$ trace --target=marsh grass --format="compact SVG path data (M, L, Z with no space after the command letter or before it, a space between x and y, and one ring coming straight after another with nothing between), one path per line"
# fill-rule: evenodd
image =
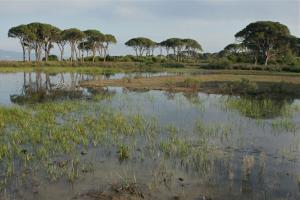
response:
M129 158L129 148L126 146L122 144L120 146L119 144L118 150L119 160L122 161L123 161Z
M39 160L51 164L47 165L48 178L53 181L58 179L65 174L72 183L80 174L80 168L86 169L86 164L81 162L80 153L82 148L87 149L91 145L96 146L109 143L118 144L119 137L129 136L131 137L137 134L144 134L146 123L139 115L125 117L120 113L112 111L101 106L91 106L85 102L75 101L65 101L61 103L47 103L34 105L27 108L13 107L0 107L1 133L2 145L0 145L0 156L1 160L0 167L6 171L6 177L15 176L19 169L13 164L19 162L23 163L21 166L26 169L32 169L35 162ZM120 155L122 159L129 157L127 150L123 145ZM98 116L90 116L91 109L95 109L102 112ZM60 161L56 160L57 155L61 155L62 151L67 159Z
M274 119L272 122L272 126L273 130L279 131L280 130L286 131L287 132L291 132L295 133L296 131L299 127L297 125L292 119L288 118L282 118L278 119Z
M199 89L201 82L200 80L190 77L189 77L185 79L184 82L184 87L189 88L190 88L194 91L197 91Z
M229 96L225 98L222 98L221 103L221 107L225 110L227 111L236 110L242 115L250 118L259 119L264 119L273 118L279 116L284 116L288 117L292 115L292 113L296 110L291 106L290 106L288 101L284 100L273 100L268 98L258 99L254 98L238 97Z
M275 108L278 104L269 99L261 101L236 97L223 99L222 106L224 113L232 110L237 111L251 119L237 121L233 117L230 122L226 121L206 121L205 113L197 112L199 118L193 119L189 122L191 126L186 130L170 119L170 124L160 120L159 116L150 116L146 111L149 105L153 106L158 101L149 93L136 99L127 94L117 95L112 96L106 93L100 93L90 100L70 100L50 102L20 106L0 107L0 161L1 181L2 191L9 187L13 188L21 176L25 179L34 174L41 177L42 181L48 182L64 181L72 185L88 173L93 173L96 169L96 158L106 156L114 162L120 164L121 168L127 165L131 166L137 162L145 163L152 167L161 162L169 164L154 172L153 178L158 179L155 185L164 184L167 188L171 188L173 181L171 172L173 168L178 169L194 177L198 177L198 181L213 186L217 184L219 176L230 167L230 182L241 177L243 184L249 183L249 178L254 172L256 165L266 166L266 159L263 154L258 162L252 153L247 151L251 142L236 134L236 132L243 132L245 127L240 123L252 121L251 118L266 118L281 115L286 119L290 120L294 116L296 108L287 102L280 103L281 108ZM136 184L131 180L111 184L118 193L134 193ZM173 99L174 106L180 105L180 109L175 114L182 114L185 107L195 109L190 105L186 105L189 101L186 95L176 94ZM298 150L286 148L279 153L289 160L295 161ZM273 121L275 129L290 127L286 124ZM234 173L230 162L241 162L237 170L241 172ZM242 152L240 157L236 157L238 151ZM117 104L113 103L112 98L117 99ZM189 98L198 98L198 96L193 96ZM266 120L261 120L263 124ZM93 151L97 152L94 156Z

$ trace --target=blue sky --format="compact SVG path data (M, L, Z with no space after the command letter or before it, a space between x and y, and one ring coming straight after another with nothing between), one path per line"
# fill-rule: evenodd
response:
M132 1L102 0L0 0L0 49L16 51L20 51L18 40L7 38L7 32L10 27L37 21L52 24L62 29L76 27L82 30L89 29L99 29L101 32L114 34L118 40L118 44L111 48L110 53L112 55L129 54L133 53L130 48L124 47L124 42L133 37L141 36L151 38L156 41L161 41L167 38L174 37L193 38L200 42L203 47L205 52L215 52L220 50L229 43L234 42L234 34L251 22L262 20L267 20L278 21L288 26L293 35L300 37L300 0L193 0L130 0Z

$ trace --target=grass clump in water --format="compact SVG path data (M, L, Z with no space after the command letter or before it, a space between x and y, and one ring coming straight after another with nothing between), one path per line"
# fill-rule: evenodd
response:
M193 89L193 91L197 91L199 89L201 81L197 79L190 77L189 77L185 79L184 82L184 87Z
M123 145L120 145L118 149L119 149L118 152L119 156L119 160L122 161L123 161L129 158L129 148L126 146L122 144Z

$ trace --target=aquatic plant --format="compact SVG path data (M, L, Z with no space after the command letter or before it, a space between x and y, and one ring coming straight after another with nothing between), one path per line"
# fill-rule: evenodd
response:
M118 148L119 160L121 161L125 160L129 158L129 152L128 147L122 144L122 146L121 144Z
M184 82L184 87L189 88L190 88L194 91L198 90L199 87L201 82L200 80L190 77L189 77L185 79Z
M235 110L239 111L242 115L250 118L261 119L276 118L274 117L281 116L290 116L294 111L294 110L290 105L288 101L282 100L274 100L267 98L260 99L243 97L224 97L221 101L221 107L225 110Z

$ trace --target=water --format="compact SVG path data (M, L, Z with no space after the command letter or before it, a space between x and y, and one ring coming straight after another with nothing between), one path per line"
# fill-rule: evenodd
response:
M8 108L18 105L26 108L33 104L41 104L53 101L59 104L66 102L73 107L77 106L78 99L80 99L79 107L69 113L67 117L52 125L58 129L64 123L71 127L75 120L79 125L81 118L96 120L90 127L85 127L85 131L91 134L100 130L98 124L112 113L117 114L113 118L107 117L110 128L104 128L111 134L116 130L117 137L106 138L104 144L96 147L90 145L82 154L82 145L78 145L74 156L79 159L81 168L83 163L92 163L92 172L84 173L80 170L80 176L73 182L68 181L68 176L63 175L52 183L41 166L36 173L30 173L22 179L13 177L24 184L18 184L14 181L8 183L0 193L4 199L92 199L96 191L104 191L115 197L124 197L133 196L138 199L142 197L136 193L123 191L115 192L110 190L113 184L133 181L146 199L170 199L174 198L193 199L300 199L300 193L300 99L278 99L274 100L266 99L257 100L249 98L212 94L198 93L194 94L174 93L163 91L154 91L136 92L117 87L101 89L82 88L78 86L81 80L97 80L103 78L122 78L125 74L120 74L110 77L68 73L51 75L31 73L13 73L11 74L0 74L0 105ZM145 127L144 134L124 134L118 135L120 131L130 133L130 126L125 126L121 129L115 129L116 125L122 127L123 121L122 114L129 117L143 116ZM120 162L120 143L128 147L129 158ZM50 160L63 160L70 157L59 151ZM105 116L99 116L102 112L106 112L111 109ZM26 168L32 169L36 165L43 164L34 164ZM48 127L42 124L42 128L37 130L43 130ZM99 197L104 198L103 194L98 192ZM14 133L5 128L6 133ZM25 170L21 165L17 170ZM151 129L156 131L152 137ZM0 164L0 170L5 168ZM5 174L4 169L1 174Z

